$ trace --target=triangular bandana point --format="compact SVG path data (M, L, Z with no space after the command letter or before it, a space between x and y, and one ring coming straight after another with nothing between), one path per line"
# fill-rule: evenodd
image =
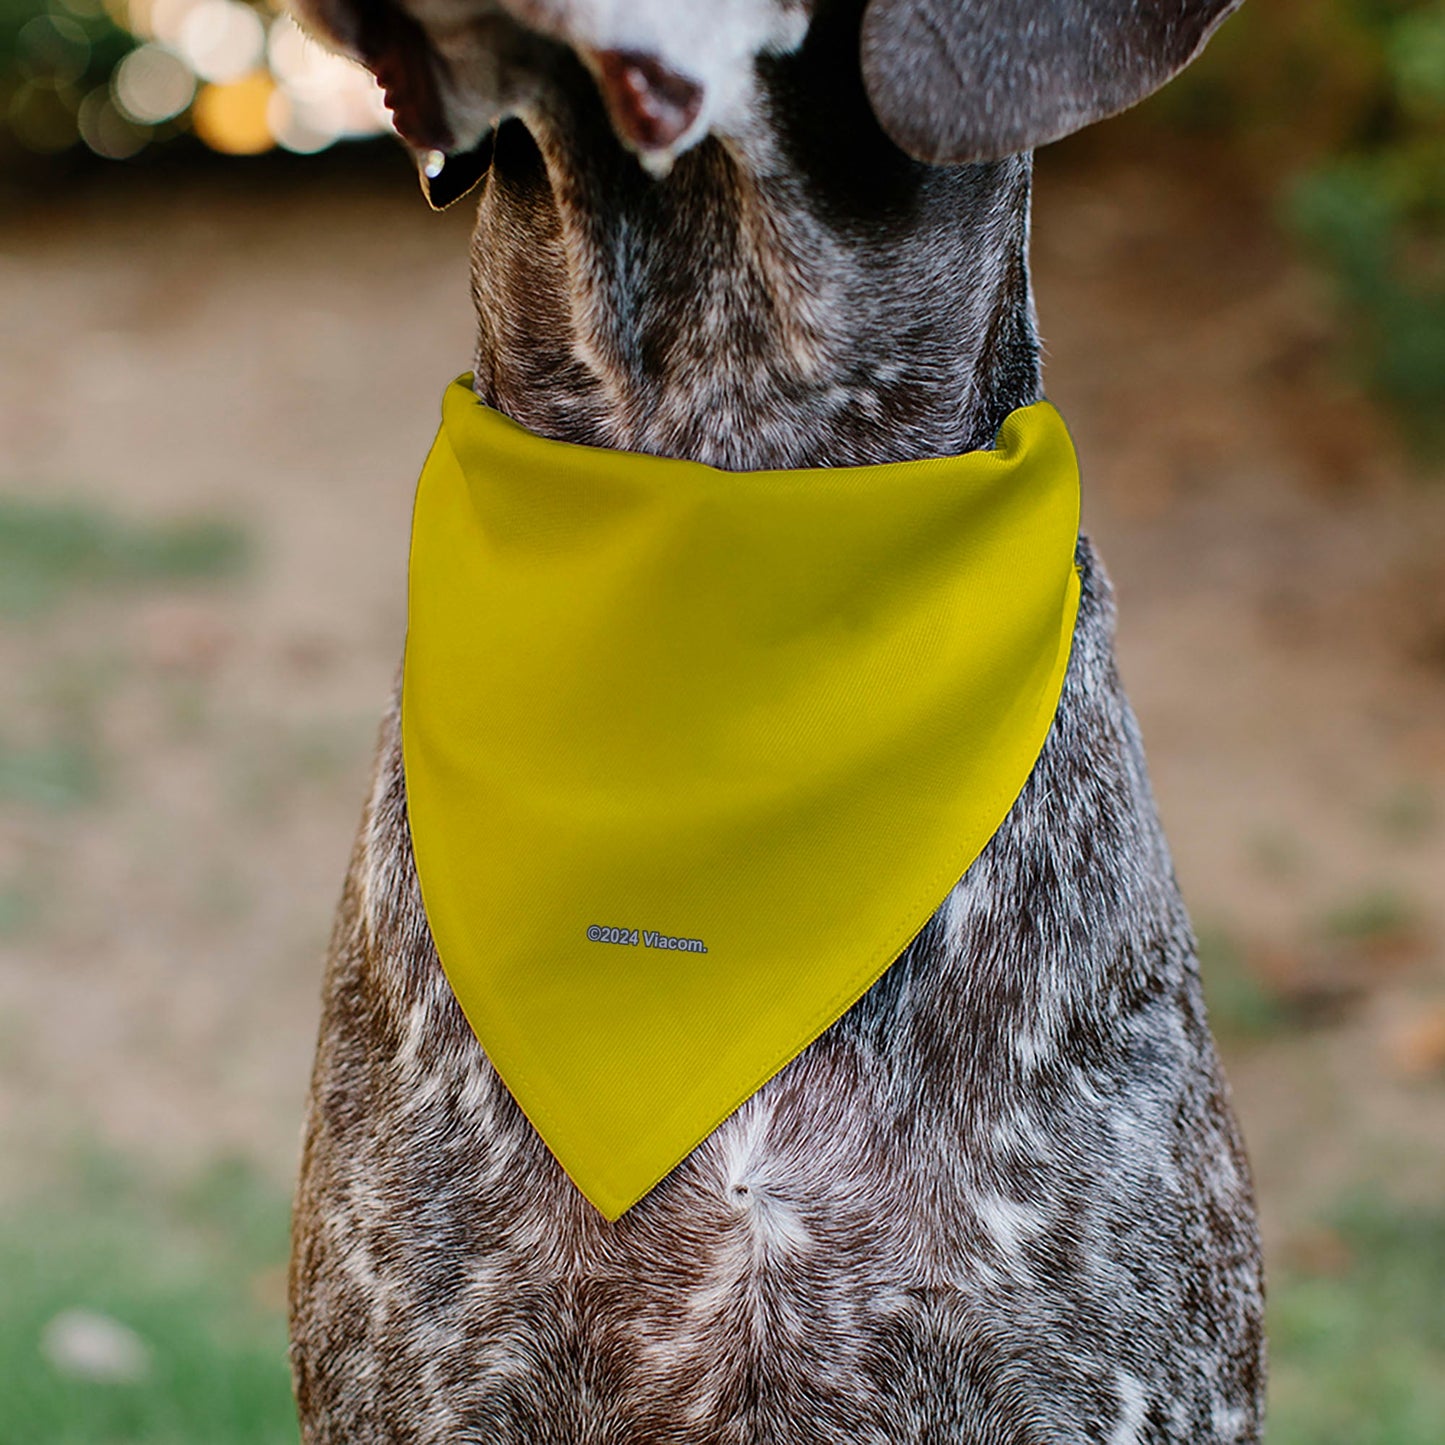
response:
M1031 771L1057 709L1077 608L1078 467L1063 421L1046 402L1012 412L991 451L873 467L731 473L688 462L543 440L480 403L464 376L447 389L441 431L421 476L414 515L402 727L410 828L426 912L446 976L491 1062L578 1188L610 1219L637 1202L754 1092L852 1005L903 951L999 827Z

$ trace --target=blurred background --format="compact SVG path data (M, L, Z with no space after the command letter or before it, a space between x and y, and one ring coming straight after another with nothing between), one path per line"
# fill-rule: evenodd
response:
M366 786L372 737L401 653L409 503L445 382L470 360L466 206L431 215L366 77L318 51L272 9L231 0L0 0L0 1383L0 1445L277 1445L296 1440L283 1350L287 1210L330 917ZM1087 520L1119 587L1122 658L1200 945L1207 990L1258 1176L1270 1266L1276 1445L1438 1445L1445 1436L1445 0L1253 0L1190 75L1147 106L1040 156L1034 257L1052 394L1072 424L1084 460Z

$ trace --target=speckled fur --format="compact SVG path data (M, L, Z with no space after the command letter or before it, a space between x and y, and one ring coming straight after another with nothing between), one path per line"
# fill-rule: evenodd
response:
M292 1278L293 1363L307 1445L369 1442L510 1445L945 1445L1208 1445L1258 1440L1262 1385L1261 1271L1247 1168L1204 1015L1192 939L1151 798L1137 729L1113 667L1113 600L1092 549L1080 543L1083 598L1061 709L1040 760L1006 822L920 935L874 988L618 1223L607 1225L565 1178L486 1061L437 966L413 871L394 704L334 933L297 1205ZM947 453L986 443L1006 411L1039 395L1038 351L1026 270L1028 161L944 171L908 163L876 132L856 77L857 4L822 6L800 53L764 61L750 121L681 155L666 182L646 178L610 136L586 72L563 56L503 133L480 206L475 255L479 393L539 432L736 466L817 465Z

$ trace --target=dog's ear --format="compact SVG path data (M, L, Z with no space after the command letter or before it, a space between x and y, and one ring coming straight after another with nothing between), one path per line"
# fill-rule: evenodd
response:
M1164 84L1196 57L1214 30L1243 0L869 0L861 33L863 74L870 101L885 132L913 158L940 165L992 160L1045 144L1129 107Z

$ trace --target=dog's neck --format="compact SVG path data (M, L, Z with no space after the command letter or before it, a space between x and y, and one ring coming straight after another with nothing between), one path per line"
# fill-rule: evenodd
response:
M805 54L767 68L758 134L725 144L712 139L682 156L665 180L650 177L614 142L586 77L533 133L515 121L502 127L480 205L472 262L480 328L474 369L481 398L538 433L559 439L693 459L732 469L863 464L953 454L990 444L1006 413L1042 394L1027 259L1030 165L1025 156L979 168L934 169L909 162L878 133L860 93L851 105L809 93L814 74L837 74L836 58Z

